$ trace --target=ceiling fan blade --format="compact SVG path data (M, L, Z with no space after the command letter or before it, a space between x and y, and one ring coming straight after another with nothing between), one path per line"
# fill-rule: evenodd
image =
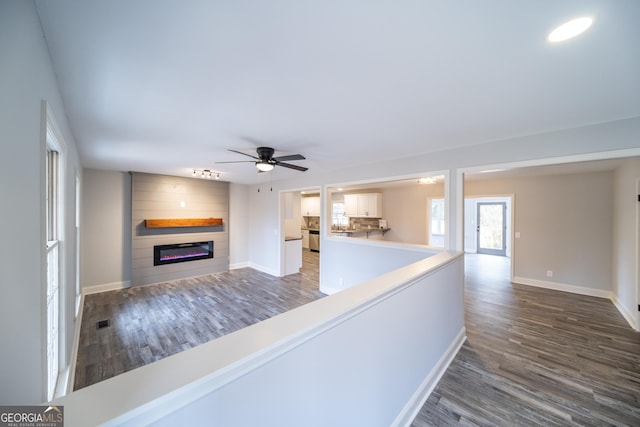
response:
M275 164L275 165L284 167L300 171L306 171L309 169L306 167L304 167L292 164L276 161Z
M218 162L214 162L214 164L221 164L238 163L245 163L249 162L254 163L256 162L253 160L248 160L244 161L228 161Z
M273 160L278 161L283 161L298 160L302 160L306 159L305 157L299 154L296 154L292 155L288 155L284 156L274 157Z
M248 154L235 150L229 149L228 151L234 152L240 154L250 157L254 159L261 160L258 157Z

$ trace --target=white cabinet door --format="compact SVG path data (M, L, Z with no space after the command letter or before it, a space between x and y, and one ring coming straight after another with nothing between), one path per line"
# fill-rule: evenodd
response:
M301 199L301 204L302 216L320 216L320 197L305 197Z
M309 249L309 231L307 230L302 230L302 248L305 249Z
M305 197L301 198L301 212L302 216L310 216L309 213L309 198Z
M378 218L382 217L382 193L370 193L368 196L368 216L371 217Z
M368 194L362 194L358 195L358 217L367 217L374 216L371 213L371 196L373 195L366 193Z
M353 194L345 195L345 215L352 217L367 217L378 218L382 216L382 195L379 193L365 193L361 194Z
M358 217L358 196L360 195L354 194L348 194L344 196L345 215L349 217Z
M320 197L311 197L310 200L310 209L311 215L309 216L320 216Z

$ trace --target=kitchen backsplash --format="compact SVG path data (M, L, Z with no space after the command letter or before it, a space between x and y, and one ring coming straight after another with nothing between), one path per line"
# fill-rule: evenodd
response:
M341 226L339 227L334 225L330 228L335 229L360 229L375 228L379 228L380 224L380 218L352 217L349 220L349 226Z
M316 216L304 216L303 218L303 222L302 224L303 228L315 229L319 229L320 227L320 217Z
M377 218L353 217L349 219L349 229L375 228L379 228L379 219ZM302 222L302 228L311 229L320 229L320 217L316 216L304 216Z
M379 218L370 218L354 217L349 219L349 224L352 229L367 228L369 227L374 228L379 228Z

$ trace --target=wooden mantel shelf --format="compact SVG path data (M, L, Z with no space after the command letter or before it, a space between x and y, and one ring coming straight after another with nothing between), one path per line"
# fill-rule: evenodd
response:
M222 218L175 218L171 219L145 219L145 228L161 228L184 227L204 227L219 226L223 224Z

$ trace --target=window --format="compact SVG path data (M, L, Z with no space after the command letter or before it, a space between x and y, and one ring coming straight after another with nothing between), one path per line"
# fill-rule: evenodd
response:
M80 272L80 246L81 242L80 237L80 200L81 194L80 177L76 175L75 196L75 221L76 243L76 276L75 291L76 295L75 302L75 318L78 319L81 303Z
M334 202L332 206L332 226L340 227L341 226L349 226L349 217L345 213L345 204L342 202Z
M45 298L43 310L46 320L45 336L43 338L44 356L46 363L46 383L43 391L48 401L56 397L56 389L58 385L61 362L64 358L63 348L60 343L64 341L64 308L62 304L64 288L63 286L65 273L64 266L64 208L64 160L65 146L51 113L45 101L43 101L43 114L46 119L46 130L43 143L47 147L44 161L45 189L44 193L45 199L46 259L46 281L43 285L43 293Z
M445 199L430 199L429 214L430 212L429 235L429 245L440 247L444 247L445 221Z
M46 348L47 370L47 397L50 401L54 396L59 368L59 306L60 302L59 291L60 274L59 265L59 254L60 250L59 235L59 153L48 147L46 162L46 216L47 252L47 276L46 297L47 339Z

